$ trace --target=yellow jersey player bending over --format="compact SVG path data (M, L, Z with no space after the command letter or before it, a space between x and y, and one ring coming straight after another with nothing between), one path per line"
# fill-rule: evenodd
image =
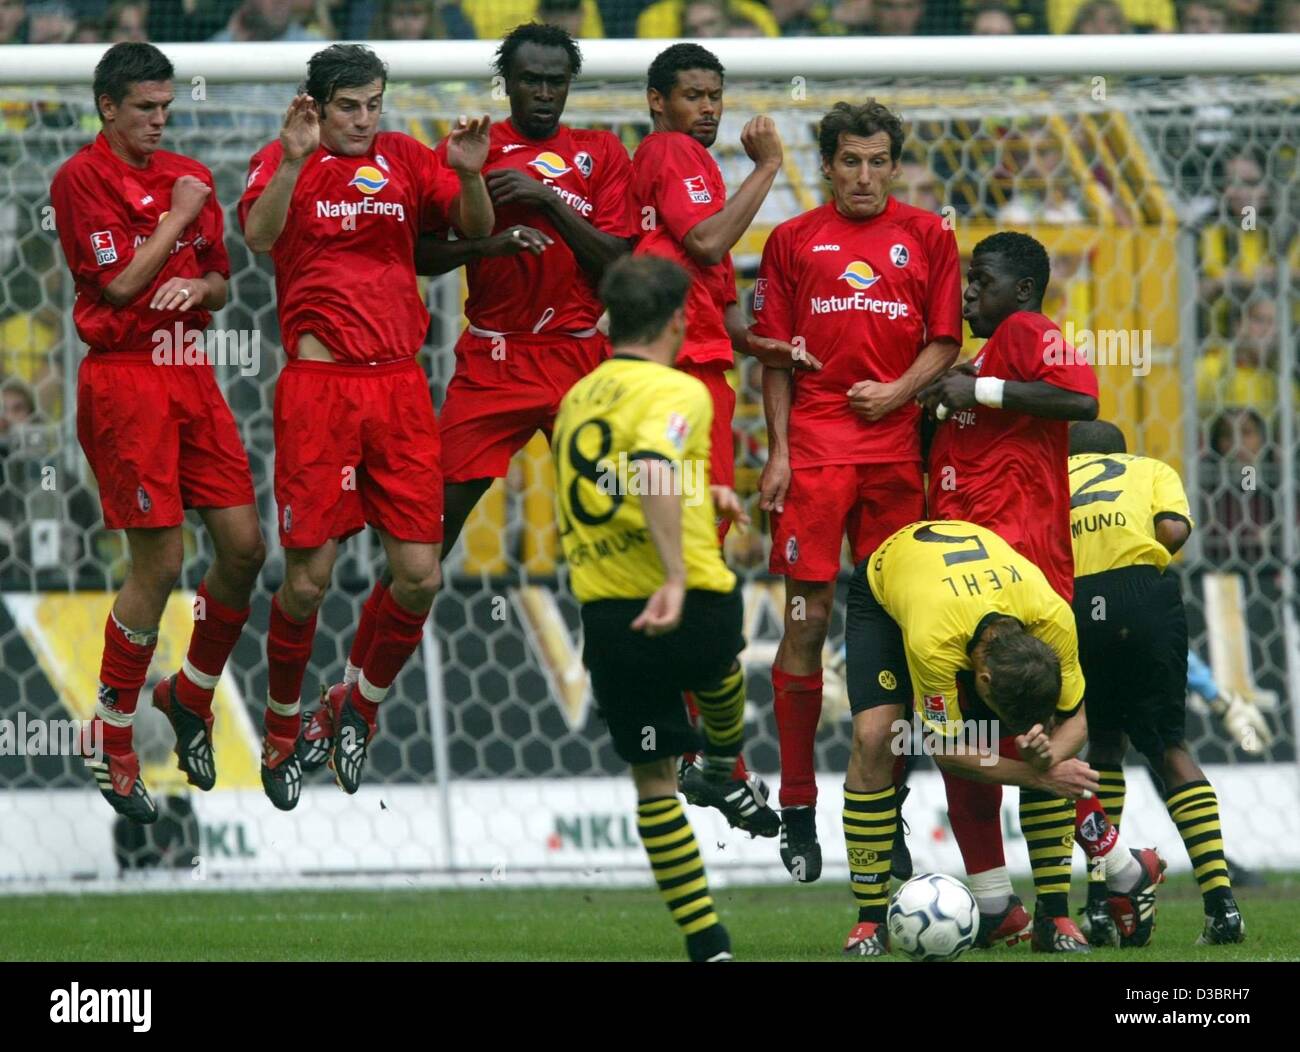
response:
M599 291L609 314L613 356L576 383L562 400L553 435L559 528L573 592L581 604L585 663L591 674L593 693L620 758L629 763L638 798L638 828L661 893L695 961L731 960L730 940L714 909L696 840L677 794L677 758L702 749L705 777L719 787L747 794L750 808L765 806L765 788L754 777L738 786L726 784L743 744L745 681L737 656L743 648L741 595L734 575L722 561L714 512L742 524L748 521L732 489L709 486L711 399L703 382L672 367L686 330L684 306L691 279L681 267L660 257L642 256L620 259L607 270ZM681 699L682 691L694 692L704 727L703 742L691 725Z
M845 788L844 824L853 890L859 906L859 920L844 949L847 954L871 956L887 953L885 914L889 898L890 855L897 822L891 774L895 750L908 746L906 736L884 737L875 732L877 722L898 720L912 702L927 733L937 735L936 760L943 771L979 781L1019 786L1042 803L1041 813L1054 829L1055 868L1068 888L1075 808L1064 800L1098 791L1097 773L1076 757L1088 738L1073 615L1040 570L991 530L964 521L916 522L896 532L856 569L849 590L846 630L848 686L855 730ZM1088 952L1088 942L1068 916L1040 908L1034 918L1034 948L1046 952ZM1163 865L1151 851L1150 858L1133 856L1111 884L1117 893L1145 893L1160 880Z

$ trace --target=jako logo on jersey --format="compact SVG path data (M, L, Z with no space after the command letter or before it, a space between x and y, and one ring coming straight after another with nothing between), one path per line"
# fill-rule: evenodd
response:
M543 175L552 179L558 179L572 170L559 155L550 151L544 151L536 156L532 161L528 162L530 167L535 169Z
M820 244L815 246L811 249L813 253L829 251L839 251L841 247L837 244Z
M910 258L909 252L906 246L902 244L893 244L890 249L890 258L893 265L900 268L906 266Z
M702 175L682 179L692 203L703 204L711 203L712 199L711 194Z
M585 151L580 151L575 155L574 164L585 177L590 177L594 167L594 162L590 154Z
M844 272L840 275L840 279L845 281L856 290L867 290L879 280L870 265L863 261L855 260L846 266Z
M93 232L90 236L93 250L96 256L97 266L103 266L116 262L118 258L114 243L112 231Z
M926 695L923 699L923 715L933 723L947 723L947 715L945 699L943 695Z
M353 178L348 185L355 187L362 193L366 195L372 195L382 190L388 184L388 178L376 167L369 165L362 165L356 171Z
M510 153L518 149L524 148L528 144L522 143L511 143L503 146L501 150L502 154Z

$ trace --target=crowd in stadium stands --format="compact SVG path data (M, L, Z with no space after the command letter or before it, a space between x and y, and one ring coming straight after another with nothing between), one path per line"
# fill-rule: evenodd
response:
M523 20L535 19L560 25L579 37L697 38L824 35L1057 34L1300 32L1300 0L431 0L0 0L0 44L143 41L291 41L325 39L496 39Z

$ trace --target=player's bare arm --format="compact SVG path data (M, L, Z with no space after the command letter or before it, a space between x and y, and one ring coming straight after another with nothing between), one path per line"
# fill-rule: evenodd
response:
M259 254L270 253L283 230L294 189L304 164L320 145L320 115L315 101L308 94L299 94L292 101L286 112L280 135L282 159L266 188L250 209L244 225L244 236L250 250Z
M651 636L669 633L680 623L685 592L686 572L683 549L681 518L681 497L675 493L671 467L666 461L650 459L644 462L647 475L644 488L652 492L641 497L642 511L665 574L664 584L649 598L643 611L631 624L632 628Z
M495 219L492 203L482 176L482 168L488 155L490 119L487 115L472 119L462 115L450 133L447 144L447 162L460 180L461 189L451 206L451 217L453 224L469 238L487 237L491 232Z
M1043 418L1073 420L1095 420L1098 413L1098 400L1093 396L1064 389L1043 381L1023 382L978 378L965 372L951 371L919 392L918 400L927 409L933 411L941 404L952 412L980 405L1022 412ZM983 381L1000 385L996 390L991 387L986 391L977 386Z
M1086 792L1096 794L1099 789L1099 774L1084 762L1076 758L1066 759L1045 770L1038 770L1032 764L998 755L994 763L988 763L989 757L968 753L963 755L935 756L936 761L943 770L973 781L1017 786L1036 790L1057 797L1078 798Z
M869 421L878 420L910 401L955 361L960 347L957 341L944 337L931 342L921 351L906 372L896 380L885 383L869 380L860 381L852 386L847 393L851 408L859 415Z
M810 353L803 345L767 337L758 336L749 331L748 323L738 303L728 304L724 316L724 321L735 351L755 358L767 368L817 370L822 369L822 362Z
M212 188L197 177L186 175L178 178L173 185L171 207L154 231L136 251L128 264L103 291L103 297L111 306L120 307L133 302L151 283L165 264L178 241L182 239L185 230L199 215L212 192ZM194 283L200 279L185 279ZM197 287L191 294L197 294Z
M517 169L501 168L489 173L485 180L495 206L520 205L537 210L548 219L571 249L578 263L593 281L599 281L608 265L631 250L632 243L627 239L600 231L566 204L561 197L541 182Z
M761 510L784 512L784 500L790 484L790 469L788 439L789 414L793 395L793 377L790 370L764 367L762 384L764 409L768 439L768 459L760 476L759 493Z
M1191 529L1187 521L1180 516L1168 515L1156 519L1154 526L1156 540L1172 555L1177 553L1183 546L1190 536Z
M728 486L716 485L710 485L710 491L716 515L727 519L736 525L742 531L751 524L751 520L736 492Z
M716 265L724 259L748 229L771 188L783 162L783 148L775 124L770 117L760 115L751 119L742 130L741 142L754 167L735 194L730 197L722 210L697 224L687 233L682 243L686 251L696 262L706 266Z
M227 302L228 285L226 280L219 272L207 272L201 278L187 277L175 277L168 280L156 290L150 304L151 308L164 311L175 310L220 310Z
M1082 705L1073 714L1058 722L1054 721L1047 727L1037 723L1023 734L1016 737L1017 746L1027 761L1038 770L1046 770L1058 763L1078 755L1087 743L1088 739L1086 717Z
M421 235L416 246L415 259L416 273L426 276L435 276L451 272L472 261L485 258L512 256L526 251L539 256L555 242L542 231L523 225L516 225L488 237L451 240L431 234Z

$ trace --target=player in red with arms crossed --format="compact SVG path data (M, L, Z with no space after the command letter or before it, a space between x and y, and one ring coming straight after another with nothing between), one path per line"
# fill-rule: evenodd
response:
M956 239L939 216L904 204L888 194L899 169L905 131L898 117L872 98L860 106L839 102L823 119L818 133L823 175L830 182L831 202L776 227L765 247L755 292L755 334L792 345L823 360L821 371L796 375L788 370L765 369L763 382L770 455L760 483L762 508L772 513L771 571L786 578L785 631L771 672L781 757L782 861L798 881L811 882L822 872L815 820L814 742L822 704L822 661L845 534L858 563L900 527L925 516L917 393L954 362L961 340L960 277ZM894 823L898 813L893 787L857 785L852 767L845 784L845 822L862 821L864 812L874 812L873 821ZM888 753L891 723L883 709L872 709L854 716L854 738L865 736Z
M581 69L581 54L570 34L555 26L526 23L512 31L497 50L496 65L510 99L511 117L492 126L484 176L497 213L493 235L485 238L448 240L443 232L421 236L416 253L417 273L435 276L466 265L469 295L465 310L469 325L456 344L456 367L439 416L444 484L443 558L451 551L468 517L494 479L506 475L511 458L540 429L549 437L561 398L573 384L608 356L608 343L596 327L603 309L594 291L608 264L630 250L635 231L626 203L632 169L625 148L611 132L567 127L560 123L572 77ZM387 573L366 600L342 684L330 688L335 695L357 679L391 577ZM324 732L314 720L305 733L310 740ZM445 160L446 141L436 151Z
M681 43L663 50L649 66L647 99L654 127L633 156L632 206L641 237L635 252L665 257L683 267L692 278L686 305L687 332L675 366L702 381L713 401L710 478L713 485L734 486L734 441L732 426L736 397L725 375L733 366L733 351L752 354L767 364L787 368L811 363L772 341L750 340L744 316L738 304L731 250L753 221L782 165L783 149L772 119L761 115L750 120L741 132L741 143L755 166L729 202L720 169L707 149L715 142L723 112L724 69L715 55L697 44ZM755 776L749 775L740 756L730 772L703 770L687 755L681 773L682 790L689 802L718 807L733 825L757 835L775 836L780 827L776 814L766 805L767 787ZM689 696L686 701L694 717L696 706L728 707L726 697ZM745 691L743 669L724 683L720 691ZM719 520L719 538L725 537L730 520Z
M429 149L405 134L378 130L387 68L363 45L332 45L311 57L304 91L288 108L280 138L254 155L239 213L250 249L272 253L283 343L289 362L278 379L275 403L275 489L286 561L284 582L273 598L267 644L269 681L262 783L274 805L286 811L297 805L302 772L329 761L343 790L356 793L381 701L421 639L423 624L441 580L437 546L441 540L442 485L437 426L429 390L416 358L430 322L416 283L413 254L420 229L450 224L472 237L488 234L494 216L480 172L488 146L488 120L460 120L447 149L449 168ZM330 734L312 741L299 740L301 683L310 656L318 609L329 585L339 543L369 523L379 531L393 579L377 614L373 638L357 680L322 710Z
M930 515L965 520L990 528L1041 569L1054 590L1068 603L1073 597L1074 563L1070 532L1070 497L1068 471L1069 421L1097 418L1097 379L1090 365L1067 344L1058 326L1040 311L1051 271L1048 253L1036 239L1018 232L1001 232L976 244L969 267L963 313L974 335L988 341L971 361L952 370L922 392L918 399L941 418L930 453ZM1001 787L944 773L950 819L982 915L978 945L1013 944L1031 935L1031 920L1013 889L1005 865L1000 822ZM1089 943L1068 915L1071 829L1093 812L1108 825L1095 797L1075 802L1022 788L1019 804L1037 895L1032 932L1034 949L1044 952L1085 952ZM1129 885L1155 858L1124 851L1110 859L1116 881ZM1091 852L1110 851L1117 840L1105 835L1084 847Z
M132 742L132 722L156 643L160 618L183 565L183 509L197 508L214 544L214 560L198 589L193 633L181 671L159 684L153 699L175 728L180 766L195 787L210 790L216 777L211 739L213 689L248 617L249 598L265 556L246 453L209 363L184 365L181 355L226 302L229 264L223 240L223 221L210 170L195 161L159 148L171 103L173 66L163 53L147 43L121 43L107 50L95 69L93 91L103 131L59 169L50 188L60 239L77 287L74 322L89 351L79 368L77 402L78 437L99 485L105 525L126 531L131 566L106 622L95 722L102 726L104 756L88 761L103 795L118 813L138 822L155 822L158 811L144 784Z

